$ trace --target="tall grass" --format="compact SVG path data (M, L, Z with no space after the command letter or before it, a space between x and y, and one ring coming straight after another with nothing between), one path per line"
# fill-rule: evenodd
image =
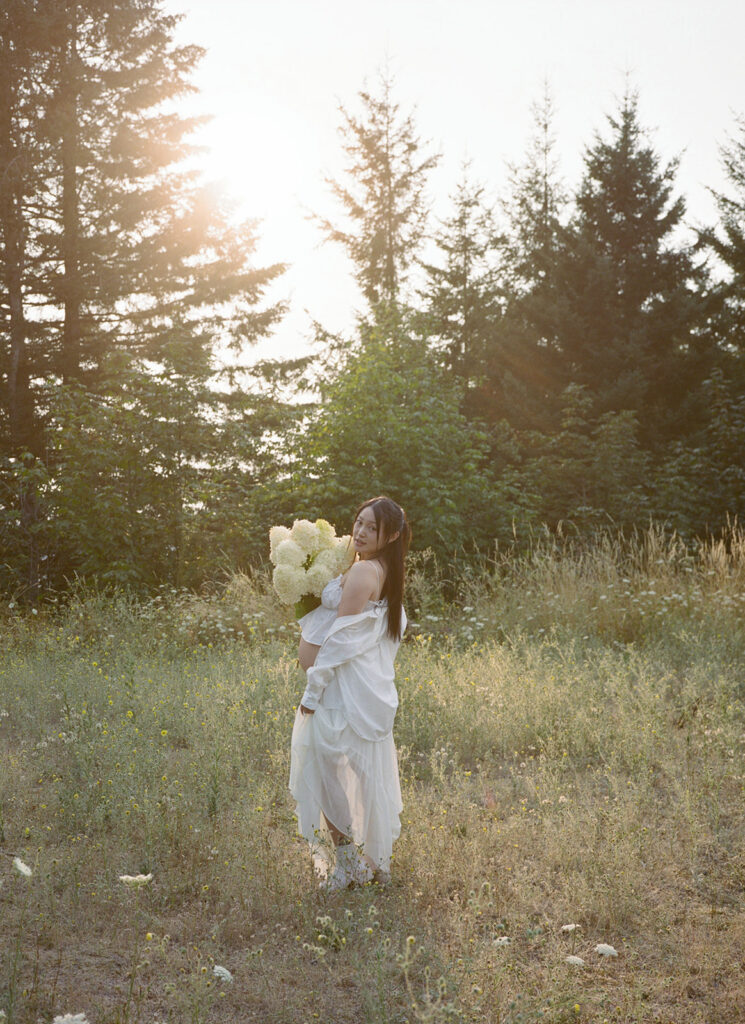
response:
M396 1021L733 1023L745 1019L745 988L740 962L745 929L744 783L745 542L735 528L726 539L691 550L657 530L628 541L608 536L590 548L544 540L522 557L502 555L454 577L421 555L412 574L408 606L414 626L398 657L399 712L396 725L405 806L390 888L366 887L327 901L314 888L306 850L297 838L287 783L289 735L302 681L295 662L295 627L258 578L237 577L211 595L166 594L145 603L121 594L79 593L62 608L30 614L2 609L5 644L0 659L0 867L0 1006L13 1022L49 1021L55 1013L85 1012L92 1023L138 1021L392 1022ZM142 873L153 881L131 889L118 876ZM13 869L14 855L34 868L30 880ZM605 959L593 950L600 942L613 945L619 955ZM212 973L216 963L231 970L232 984ZM584 959L585 967L565 962L569 953Z

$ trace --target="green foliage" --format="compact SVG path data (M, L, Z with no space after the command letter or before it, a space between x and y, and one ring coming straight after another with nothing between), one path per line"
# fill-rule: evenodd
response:
M556 310L563 379L588 386L598 412L630 410L636 413L645 447L659 447L661 441L695 427L696 406L690 401L691 390L710 366L712 341L704 331L704 269L694 262L692 248L673 239L685 211L684 200L673 195L676 160L662 168L639 122L637 96L627 93L616 116L609 117L610 139L597 136L585 156L585 173L577 197L577 212L559 264L559 282L562 299Z
M592 414L592 398L583 386L571 385L564 391L561 429L552 436L535 434L524 437L522 479L527 479L540 504L539 519L553 527L568 520L575 529L584 532L612 522L620 528L629 528L644 521L647 504L646 489L649 460L638 444L636 416L630 411L605 413L598 417Z
M727 331L728 339L732 347L739 349L741 357L745 351L745 116L736 119L737 134L721 147L722 161L730 188L729 192L713 192L720 216L719 230L708 230L703 233L703 240L715 253L727 268L728 276L721 288L728 316Z
M509 533L512 518L521 514L517 502L507 502L486 469L487 444L484 433L466 421L460 411L461 387L440 368L425 339L416 335L404 310L392 309L383 320L363 325L361 341L347 356L342 371L324 384L323 399L315 418L306 425L295 441L295 466L292 483L298 509L310 516L324 514L339 526L346 526L359 502L378 493L387 493L403 504L414 527L416 546L448 551L488 542L496 535Z

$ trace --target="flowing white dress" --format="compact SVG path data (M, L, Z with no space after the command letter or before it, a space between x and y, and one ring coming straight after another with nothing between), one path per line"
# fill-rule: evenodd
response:
M393 843L400 833L401 798L397 760L392 731L398 700L394 679L394 661L399 644L387 635L388 610L387 599L371 602L357 615L337 616L342 590L342 576L331 581L323 591L321 605L300 620L304 640L321 646L314 665L307 672L307 687L300 703L316 713L310 715L296 714L291 745L290 790L297 804L298 831L310 844L316 870L324 878L333 863L333 851L323 817L357 844L373 869L388 873ZM402 628L407 622L402 609Z

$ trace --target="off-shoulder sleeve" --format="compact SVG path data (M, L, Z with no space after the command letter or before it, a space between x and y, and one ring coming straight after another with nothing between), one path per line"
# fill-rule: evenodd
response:
M334 677L337 669L375 646L379 641L386 627L386 618L369 610L355 615L337 617L318 653L314 665L307 670L307 685L301 701L302 705L310 710L317 710L324 691Z

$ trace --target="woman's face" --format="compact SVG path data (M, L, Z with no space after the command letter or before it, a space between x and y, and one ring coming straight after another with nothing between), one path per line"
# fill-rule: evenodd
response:
M379 535L374 513L370 506L362 509L354 523L352 536L355 550L362 559L372 558L383 545L383 539Z

